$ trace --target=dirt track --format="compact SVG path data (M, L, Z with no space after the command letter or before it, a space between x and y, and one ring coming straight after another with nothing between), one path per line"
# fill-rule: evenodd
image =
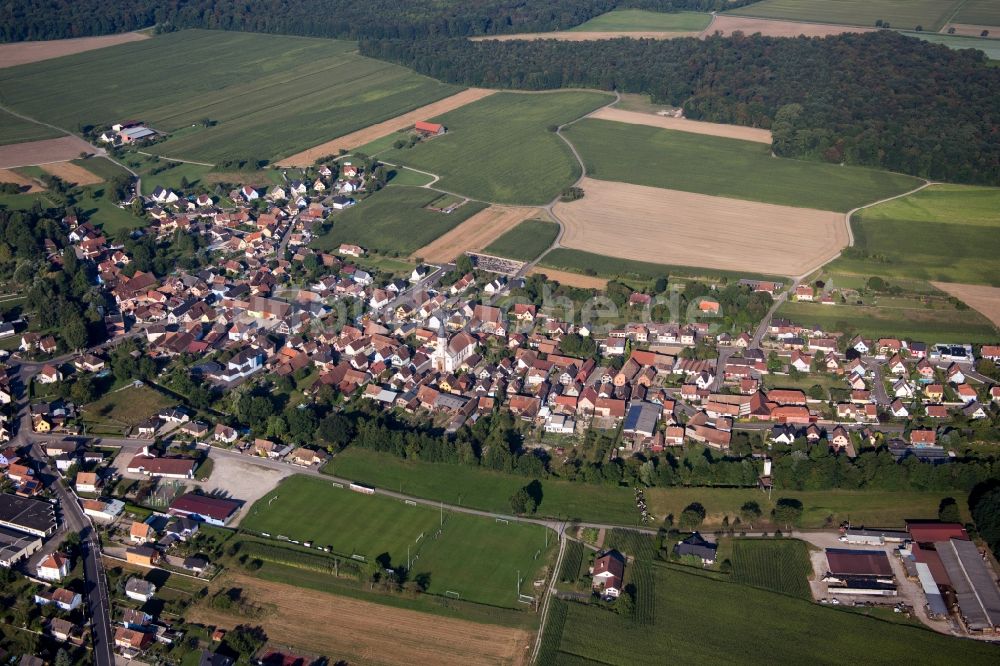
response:
M101 178L82 167L68 162L55 162L41 165L41 168L48 173L58 177L65 181L78 185L89 185L104 182Z
M278 161L278 166L299 167L312 166L317 159L327 155L336 155L340 149L350 150L412 125L419 120L427 120L488 96L497 91L478 88L470 88L456 94L388 120L337 138Z
M1000 288L982 285L972 285L952 283L932 282L935 287L959 299L986 317L996 326L1000 328Z
M465 251L483 249L496 239L525 220L544 216L542 209L493 205L476 214L450 231L413 253L413 257L421 257L426 261L432 263L441 263L451 261Z
M81 152L94 153L94 148L80 138L73 136L67 136L59 138L0 146L0 168L13 168L23 166L40 165L55 162L61 162L78 158Z
M605 107L591 114L590 118L602 119L624 123L646 125L667 129L757 142L771 144L772 139L770 130L716 123L712 123L625 110L609 107Z
M556 204L554 211L566 228L560 245L605 255L658 263L798 276L822 264L849 243L843 214L775 205L586 178L582 184L586 196L577 202Z
M473 664L523 664L531 638L527 631L448 618L366 602L258 579L239 574L225 574L211 589L238 587L255 603L265 608L264 615L251 621L264 629L270 640L328 656L332 663L342 659L352 663L410 666L414 664L436 664L462 666ZM203 603L189 610L185 619L230 629L247 621L244 617L220 612Z
M794 37L802 35L808 37L822 37L848 33L869 32L875 29L870 28L828 24L787 21L754 18L731 15L716 15L714 21L701 35L706 36L719 32L726 36L730 35L735 31L741 31L746 34L760 33L765 36L780 37Z
M124 43L149 39L148 35L134 32L94 37L10 43L0 45L0 69L97 49Z
M703 33L696 31L679 31L675 32L655 31L555 31L543 33L526 33L480 36L469 38L473 41L495 40L499 41L522 40L536 40L553 39L561 41L589 41L613 39L624 37L638 39L671 39L679 37L697 37Z
M595 289L602 290L606 288L608 280L599 277L591 276L540 266L537 266L528 271L529 275L543 274L550 279L567 286L589 289Z
M44 190L44 188L40 187L35 181L14 171L6 169L0 169L0 183L11 183L30 188L23 193L36 193Z

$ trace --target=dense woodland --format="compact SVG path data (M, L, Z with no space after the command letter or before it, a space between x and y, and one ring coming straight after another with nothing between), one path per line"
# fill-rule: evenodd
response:
M131 0L8 0L0 5L0 41L15 41L64 38L125 32L155 25L183 28L202 28L340 38L418 38L561 30L575 26L615 8L638 8L662 11L706 11L743 6L758 0L534 0L370 0L364 3L348 0Z
M362 53L404 64L420 72L448 82L488 87L531 89L586 87L650 94L655 102L683 106L688 118L773 129L776 155L878 167L940 180L1000 185L1000 69L988 66L981 51L954 51L888 31L823 38L770 38L757 35L731 38L573 42L554 41L374 40L361 42Z

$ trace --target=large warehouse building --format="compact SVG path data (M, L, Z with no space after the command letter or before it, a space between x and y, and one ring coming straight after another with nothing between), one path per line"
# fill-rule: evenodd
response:
M8 494L0 494L0 526L41 537L51 536L56 531L57 523L54 507L48 502L20 497Z

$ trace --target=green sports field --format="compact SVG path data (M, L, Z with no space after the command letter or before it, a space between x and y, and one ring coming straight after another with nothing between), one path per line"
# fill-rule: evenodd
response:
M45 126L24 120L0 109L0 145L4 145L55 138L59 138L62 134ZM0 101L4 97L0 92Z
M830 269L842 272L1000 286L1000 192L1000 188L984 188L954 185L934 185L909 196L866 209L855 215L852 221L856 249L866 254L862 259L851 253L833 263Z
M996 26L1000 26L1000 4L993 0L966 0L954 17L951 22L975 25Z
M887 21L894 29L913 29L920 25L926 31L937 31L962 4L964 0L763 0L726 13L748 16L809 22L828 23L874 27L877 20Z
M501 236L491 243L484 251L489 254L524 261L530 261L536 258L549 247L558 235L559 228L556 223L542 220L526 220Z
M427 205L441 196L440 192L412 186L393 186L380 191L351 208L335 215L331 230L314 243L315 247L327 250L338 247L342 243L356 244L368 250L388 254L394 253L409 254L424 246L486 207L485 204L470 201L447 214L426 209Z
M532 205L546 204L579 178L580 170L567 145L549 128L574 120L607 103L611 98L605 93L572 91L534 94L498 93L433 119L447 127L448 134L421 143L412 148L387 150L378 156L386 161L410 166L442 176L436 187L487 202Z
M459 593L461 599L510 608L520 607L516 595L518 570L525 581L521 593L532 594L531 582L555 548L555 535L550 532L546 543L546 528L535 525L497 522L493 519L439 511L429 507L407 505L401 501L378 495L366 495L335 487L326 481L300 476L294 476L282 481L277 488L252 506L242 524L245 529L330 547L333 552L348 556L359 555L369 562L387 554L393 567L406 566L408 546L414 575L430 574L429 593L443 595L448 591Z
M231 158L277 159L435 101L459 90L398 66L356 55L354 43L333 40L219 31L184 30L144 40L17 67L0 70L0 100L20 112L75 131L79 124L109 124L134 117L171 136L153 150L159 154L212 163ZM210 127L201 126L203 118L216 123Z
M845 212L855 207L915 188L922 182L912 177L877 170L771 157L771 148L766 144L588 118L566 129L565 135L576 146L586 165L588 176L600 179L799 207Z
M570 30L581 32L620 31L624 32L637 31L656 31L671 32L700 31L708 26L712 18L710 14L694 12L675 12L671 13L648 11L633 9L618 9L596 17Z

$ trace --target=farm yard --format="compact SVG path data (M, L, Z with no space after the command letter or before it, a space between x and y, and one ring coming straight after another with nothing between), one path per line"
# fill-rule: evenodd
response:
M485 253L522 261L532 261L549 248L558 235L559 226L552 222L540 219L526 219L497 238L485 248Z
M796 539L732 539L732 581L806 599L812 599L808 579L812 572L807 543Z
M767 271L784 275L797 276L814 270L848 244L848 234L843 216L837 213L752 202L658 188L587 179L581 185L587 195L575 202L555 204L554 212L566 225L561 246L595 253L642 261L695 266L732 271Z
M464 222L415 252L414 256L432 263L442 263L451 261L465 252L472 250L481 250L499 237L517 227L529 218L535 217L543 213L540 209L519 207L490 206L470 217Z
M855 207L916 188L921 181L915 178L876 170L771 157L771 147L758 143L588 118L564 130L566 137L576 146L586 165L588 176L594 178L790 206L845 212Z
M633 124L643 125L698 134L702 134L762 143L770 145L772 141L771 131L764 129L717 123L711 123L686 119L627 110L616 107L608 107L599 110L590 116L590 118Z
M393 149L380 154L380 158L390 163L414 167L441 176L435 187L479 200L506 204L545 205L579 177L579 166L566 145L550 128L579 118L613 99L606 93L594 92L564 91L547 93L498 93L431 120L446 125L447 134L407 149Z
M924 31L935 31L941 28L954 12L962 6L963 0L765 0L726 12L733 15L812 22L854 25L873 27L879 19L897 29L914 29L920 25Z
M336 215L331 230L316 240L314 246L324 250L334 249L343 243L357 244L368 250L388 254L410 255L483 210L487 205L476 202L468 202L449 213L433 211L426 207L441 196L439 192L417 187L400 186L387 188L371 196L362 203Z
M0 44L0 68L12 67L24 64L41 61L126 43L148 39L148 35L140 32L131 32L126 33L69 39L59 39Z
M199 161L216 162L229 159L269 160L293 154L456 93L460 89L415 74L404 68L356 55L354 43L332 40L217 31L187 30L63 58L0 70L0 82L6 104L19 111L61 127L112 123L124 118L139 118L171 136L153 149L159 154ZM74 104L62 103L70 97Z
M407 547L413 559L412 575L430 574L429 593L440 595L455 592L464 600L511 608L519 607L516 594L518 569L524 578L523 593L531 594L531 583L547 563L556 541L551 534L546 548L546 529L540 526L497 522L492 519L438 511L427 506L413 506L379 495L369 496L338 488L323 480L295 476L282 481L277 488L254 504L241 524L246 529L330 546L332 551L346 556L360 555L370 562L384 554L390 558L392 566L407 566ZM315 511L316 506L324 507L322 514Z

